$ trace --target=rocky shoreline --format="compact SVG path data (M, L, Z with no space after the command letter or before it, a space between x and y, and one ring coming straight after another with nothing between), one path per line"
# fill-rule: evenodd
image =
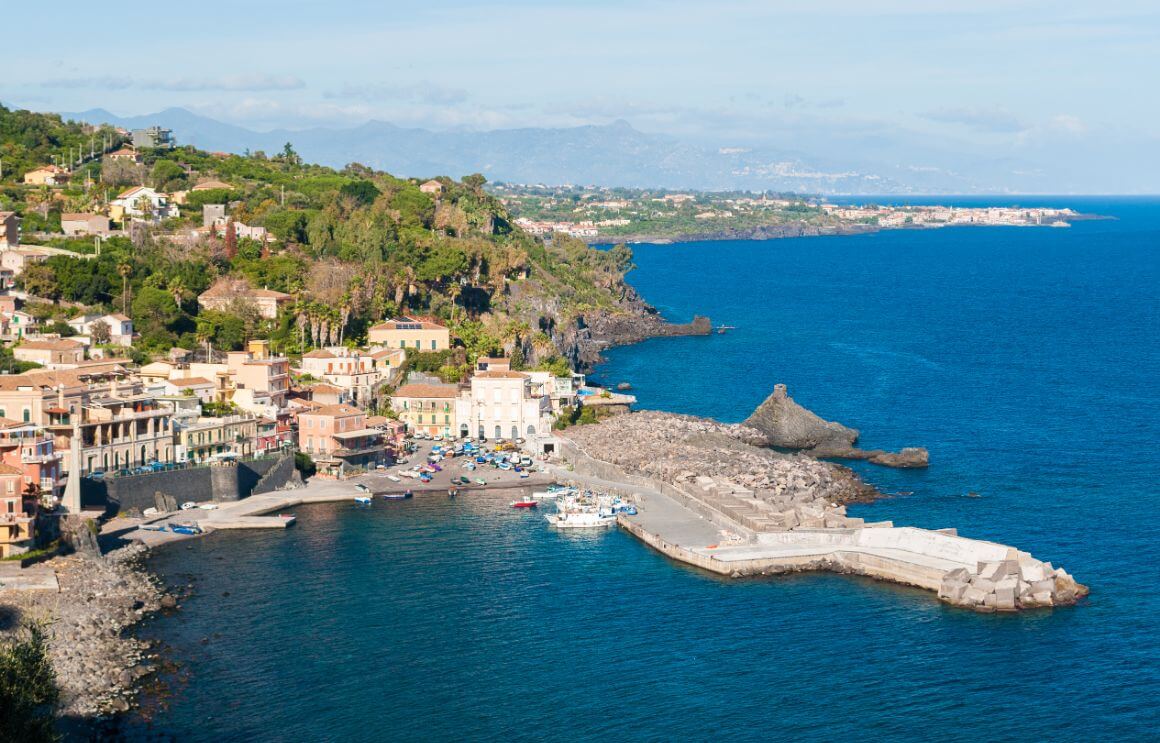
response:
M149 550L141 543L131 543L99 556L80 552L52 559L44 566L55 571L59 585L59 592L32 590L0 590L0 604L13 613L13 629L23 621L44 623L49 639L49 655L61 693L59 715L68 721L98 720L129 711L134 705L139 680L157 671L158 657L149 644L128 635L127 630L160 610L177 608L175 599L165 594L157 579L142 564Z

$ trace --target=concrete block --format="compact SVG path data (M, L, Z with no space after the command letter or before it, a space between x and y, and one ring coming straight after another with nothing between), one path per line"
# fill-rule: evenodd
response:
M1014 611L1016 607L1016 595L1015 591L1016 585L1015 581L1007 581L1005 580L996 586L994 604L998 610L1007 611Z
M944 575L944 582L949 580L959 582L969 582L971 578L970 572L965 568L959 568L950 571Z
M983 592L988 594L993 592L995 588L995 582L980 576L976 576L972 579L971 583L973 587Z
M957 603L961 602L968 587L967 583L955 582L944 582L940 587L938 597L952 603Z
M1055 583L1054 579L1045 579L1031 583L1031 593L1045 593L1050 594L1054 591Z
M801 521L796 510L791 509L782 512L781 515L783 523L788 529L800 525Z
M991 595L973 586L972 586L965 589L962 597L962 601L967 604L974 605L982 604L986 595Z
M1054 602L1051 592L1033 592L1030 597L1035 606L1040 606L1045 607L1052 606Z
M1034 562L1030 564L1020 563L1020 574L1023 580L1032 583L1043 580L1048 576L1042 563Z

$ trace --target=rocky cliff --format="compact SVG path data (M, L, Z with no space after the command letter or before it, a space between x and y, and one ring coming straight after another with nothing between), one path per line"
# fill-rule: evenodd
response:
M904 468L926 467L930 461L925 448L907 447L896 453L879 450L862 450L855 445L860 432L833 421L827 421L794 401L784 384L778 384L771 395L742 424L755 431L750 442L778 448L798 450L815 457L855 459L867 460L880 465Z

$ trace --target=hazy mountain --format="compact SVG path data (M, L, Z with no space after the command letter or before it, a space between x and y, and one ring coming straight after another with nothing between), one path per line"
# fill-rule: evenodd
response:
M859 158L821 158L790 151L771 149L711 148L667 136L640 132L625 122L568 128L528 128L480 132L427 130L401 127L374 120L353 128L317 128L260 132L206 118L179 107L148 115L121 117L100 109L62 115L68 118L135 128L157 124L174 130L177 141L213 151L279 151L287 141L307 160L337 167L355 161L403 176L462 175L479 171L493 181L557 184L568 183L671 188L776 190L852 194L993 192L1021 188L1034 191L1033 184L994 184L990 178L961 175L956 168L920 168L886 165Z

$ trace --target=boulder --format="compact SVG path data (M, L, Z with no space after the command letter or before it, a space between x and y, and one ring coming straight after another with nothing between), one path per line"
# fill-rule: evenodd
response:
M857 441L859 432L838 423L825 420L798 404L790 397L784 384L778 384L771 395L757 407L744 424L761 432L767 438L767 445L788 449L849 448Z

